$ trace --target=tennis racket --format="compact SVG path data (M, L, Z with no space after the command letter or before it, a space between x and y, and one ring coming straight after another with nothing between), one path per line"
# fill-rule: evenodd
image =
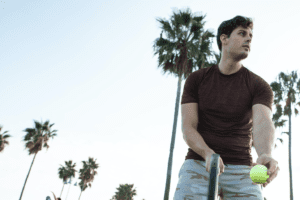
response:
M210 167L210 172L209 185L209 189L208 200L218 200L218 185L219 175L218 177L219 169L219 161L220 155L218 154L213 154L212 157Z

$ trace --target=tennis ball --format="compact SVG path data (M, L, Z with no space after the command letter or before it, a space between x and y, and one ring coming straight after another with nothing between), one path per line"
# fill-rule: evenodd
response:
M253 182L257 183L258 184L262 184L266 182L266 181L269 177L269 175L267 175L267 167L263 165L256 165L251 169L250 174L250 176Z

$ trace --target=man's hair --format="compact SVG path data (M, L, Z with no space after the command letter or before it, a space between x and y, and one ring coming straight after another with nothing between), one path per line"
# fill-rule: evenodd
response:
M229 39L231 34L237 27L242 26L243 28L247 28L250 27L252 31L253 29L253 20L250 18L245 17L241 16L237 16L227 21L223 21L220 25L218 29L217 38L217 42L219 50L222 52L222 43L220 39L220 37L222 34L226 34Z
M62 199L58 197L57 200L61 200Z

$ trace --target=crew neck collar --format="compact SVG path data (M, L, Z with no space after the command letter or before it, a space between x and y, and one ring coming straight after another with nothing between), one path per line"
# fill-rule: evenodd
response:
M240 69L236 72L232 74L228 75L223 74L220 70L219 68L219 64L216 65L217 70L219 73L221 75L225 77L229 77L237 74L241 72L244 67L242 63L242 65Z

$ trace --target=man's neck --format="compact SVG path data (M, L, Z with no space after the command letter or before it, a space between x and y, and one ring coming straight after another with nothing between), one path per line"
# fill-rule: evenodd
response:
M234 61L230 62L228 59L227 63L221 60L219 64L218 65L219 69L222 74L227 75L233 74L240 70L240 69L242 66L241 62L232 62Z

